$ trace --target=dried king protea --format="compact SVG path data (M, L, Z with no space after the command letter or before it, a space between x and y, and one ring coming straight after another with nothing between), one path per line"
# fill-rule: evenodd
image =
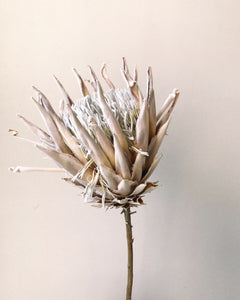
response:
M161 158L161 154L157 155L158 150L168 127L170 116L179 94L178 90L174 89L162 106L160 112L156 115L154 91L152 81L152 72L149 66L147 76L147 92L144 98L137 83L137 72L135 67L133 78L131 76L124 58L122 73L127 84L127 89L116 89L106 74L105 64L100 72L111 89L104 93L98 79L90 67L93 91L91 95L76 69L73 70L78 80L82 97L74 103L58 79L55 77L56 81L63 92L64 98L60 103L60 112L57 114L44 94L34 87L37 93L37 99L33 99L39 110L45 122L48 132L44 131L23 117L18 115L40 139L40 143L36 143L36 147L53 159L60 167L64 169L71 178L64 178L84 189L83 197L86 202L92 202L96 205L110 207L121 207L125 208L142 204L142 196L156 187L156 183L147 181ZM36 170L33 168L16 167L10 169L16 172Z
M144 98L137 83L137 71L135 67L133 76L131 76L125 59L123 58L122 74L127 84L127 89L120 89L115 87L107 75L105 65L103 65L101 72L110 89L104 93L97 77L90 66L91 82L93 93L89 92L83 80L77 71L73 69L80 87L82 97L74 103L58 79L55 77L56 81L63 93L64 97L61 101L59 115L55 112L48 99L41 91L34 87L37 94L37 99L33 99L41 114L48 130L48 133L44 131L23 117L18 115L40 139L40 143L36 143L36 147L53 159L61 169L41 169L21 167L9 168L15 172L38 170L57 171L64 171L69 175L65 180L69 181L83 189L82 195L86 202L90 202L97 206L123 208L126 220L129 251L129 259L127 299L131 299L132 277L132 244L130 208L143 204L142 196L157 187L157 183L147 181L159 162L161 155L156 155L168 127L171 113L176 103L179 93L175 88L163 104L158 114L156 112L151 67L148 68L147 77L147 91ZM16 131L10 130L16 135Z

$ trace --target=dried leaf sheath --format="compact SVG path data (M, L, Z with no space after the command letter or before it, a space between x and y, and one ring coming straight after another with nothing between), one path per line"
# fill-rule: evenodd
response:
M104 92L97 77L90 67L91 81L93 92L88 89L79 73L73 69L80 88L81 98L74 102L59 80L55 77L57 83L64 96L64 100L60 102L60 112L58 116L46 96L38 89L34 87L38 98L34 101L42 116L48 132L43 130L23 117L19 116L40 140L36 147L56 162L61 169L44 169L50 171L60 171L65 170L71 177L71 182L83 190L83 200L100 207L121 207L125 209L143 204L141 197L146 193L157 187L156 183L147 182L162 156L157 154L168 127L171 115L180 93L175 88L163 104L160 112L156 114L155 96L153 87L152 70L149 66L147 73L147 91L144 98L141 92L137 80L137 71L135 67L133 76L131 76L124 57L122 74L127 84L127 89L117 89L106 72L105 63L101 70L102 76L111 90ZM20 168L9 168L14 172L23 171L43 171L44 168L18 167Z

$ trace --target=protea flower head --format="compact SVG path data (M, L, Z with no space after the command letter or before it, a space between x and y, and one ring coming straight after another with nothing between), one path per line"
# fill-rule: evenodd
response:
M160 110L156 115L155 99L153 87L152 71L149 66L147 73L147 91L144 97L137 83L137 71L135 67L133 76L131 76L125 59L123 57L123 64L122 73L127 85L126 89L116 88L107 75L105 64L101 70L102 77L107 83L110 89L104 92L96 75L90 67L92 93L90 93L85 83L77 71L73 69L79 84L82 97L74 103L59 80L55 77L56 81L63 93L64 99L60 101L60 109L58 115L47 98L41 91L34 87L38 97L33 99L42 116L48 132L44 131L22 116L18 115L31 129L34 134L38 136L40 142L36 143L36 147L54 160L61 169L45 169L55 171L65 171L68 176L64 179L71 182L82 189L82 196L86 202L91 202L96 206L129 208L143 204L142 196L158 186L156 182L147 181L161 159L161 154L157 155L161 143L166 133L172 111L176 103L179 93L177 89L173 90L163 104ZM37 170L33 168L18 167L9 169L15 172Z

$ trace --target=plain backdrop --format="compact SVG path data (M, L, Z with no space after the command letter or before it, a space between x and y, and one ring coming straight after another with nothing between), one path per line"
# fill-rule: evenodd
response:
M133 300L240 300L240 221L239 174L240 132L239 128L240 90L239 86L240 72L239 54L240 50L240 2L236 0L222 0L110 1L76 0L60 1L0 0L1 63L0 74L0 128L1 140L0 171L1 189L0 212L0 300L122 300L125 296L126 274L126 247L124 222L119 210L96 209L82 202L77 188L63 182L60 174L33 173L14 174L7 171L9 166L54 166L32 144L18 140L8 133L8 129L18 129L22 136L32 139L34 135L16 118L16 113L20 113L40 126L44 125L35 106L31 100L33 84L44 91L56 108L61 95L52 78L55 73L75 100L79 95L78 87L70 68L76 67L85 79L89 77L87 65L91 65L98 73L103 62L108 63L108 72L116 86L125 87L120 71L122 55L126 57L131 69L137 64L140 84L144 92L146 88L146 70L149 65L153 67L154 83L158 109L168 94L176 87L180 89L181 94L161 150L164 156L152 178L163 184L160 188L145 197L146 206L139 208L133 216L134 244L134 277Z

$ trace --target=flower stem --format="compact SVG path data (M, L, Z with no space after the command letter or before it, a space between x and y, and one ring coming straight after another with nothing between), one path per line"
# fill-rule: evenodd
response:
M131 300L132 298L132 294L133 276L133 245L132 230L131 217L131 213L130 208L128 208L124 210L124 214L126 226L127 248L128 246L128 275L126 293L126 300Z

